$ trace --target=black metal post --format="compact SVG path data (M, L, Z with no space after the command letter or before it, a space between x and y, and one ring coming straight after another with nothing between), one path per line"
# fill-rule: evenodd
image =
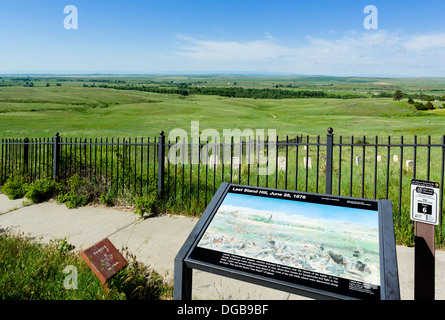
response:
M54 152L53 159L53 180L57 182L58 180L59 174L59 170L60 150L60 138L59 133L56 133L53 142L53 148Z
M23 162L26 175L28 171L28 167L29 149L29 139L27 136L24 140L24 147L23 158L24 162Z
M334 129L330 127L326 130L328 131L327 137L327 141L326 148L327 146L326 157L326 194L332 194L332 182L333 160L333 144L334 146L333 139L334 135L333 133Z
M435 300L435 225L432 225L420 222L415 222L415 250L414 291L414 300Z
M164 131L161 131L160 134L158 144L158 196L162 197L164 190L164 175L165 167L164 169L165 161L164 159L165 155L165 140Z

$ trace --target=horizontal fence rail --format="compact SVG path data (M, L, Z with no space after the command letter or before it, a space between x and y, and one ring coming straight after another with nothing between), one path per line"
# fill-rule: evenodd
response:
M440 212L443 217L443 195L445 152L445 136L438 138L424 137L398 138L335 136L330 127L326 136L321 136L267 137L255 140L245 137L218 141L166 138L163 132L156 138L101 138L91 139L54 137L42 139L0 139L0 186L15 174L27 174L32 180L53 179L64 184L76 173L104 192L113 192L127 197L142 196L150 192L157 192L162 199L173 204L176 210L201 214L222 182L228 182L245 185L374 199L390 199L393 203L395 224L410 224L410 189L411 179L431 180L440 183ZM439 234L442 241L443 227L441 222Z

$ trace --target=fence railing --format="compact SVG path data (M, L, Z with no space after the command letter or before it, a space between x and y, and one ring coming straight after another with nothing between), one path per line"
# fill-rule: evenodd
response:
M252 141L248 138L220 142L167 140L163 132L153 139L147 138L108 138L90 139L64 138L56 134L53 138L39 139L2 139L0 143L0 185L15 173L24 172L33 179L54 179L62 183L76 173L95 184L110 189L120 190L136 195L143 195L155 189L161 197L179 209L193 211L198 214L206 207L213 194L223 181L246 185L375 199L391 199L393 203L395 221L398 225L411 223L409 218L410 198L410 183L413 178L440 182L440 212L443 217L443 194L445 151L445 135L439 138L421 137L399 138L336 136L330 127L326 136L286 136L284 141L275 136L270 142L267 136L264 141ZM443 229L441 224L439 233L442 240Z

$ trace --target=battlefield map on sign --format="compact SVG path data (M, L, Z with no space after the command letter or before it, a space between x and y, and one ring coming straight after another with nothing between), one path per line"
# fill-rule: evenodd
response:
M291 193L232 186L192 253L190 257L206 262L293 283L360 298L380 299L380 288L379 216L376 202L356 201L312 195Z

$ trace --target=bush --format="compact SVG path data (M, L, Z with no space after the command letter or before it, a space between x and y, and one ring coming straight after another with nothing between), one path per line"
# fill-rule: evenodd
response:
M138 197L135 198L135 213L138 213L141 217L147 212L152 213L156 213L157 211L157 197L156 193L151 193L146 196Z
M113 289L123 293L126 300L155 300L164 297L171 297L172 293L172 288L168 286L157 272L148 268L145 264L137 261L135 256L126 251L125 255L128 262L128 264L125 268L120 270L116 275L109 280L110 289Z
M74 174L71 178L67 180L67 186L61 187L60 193L57 200L58 203L64 203L69 208L74 208L85 205L88 203L89 198L88 194L89 194L87 186L87 182L84 178L83 180L78 174Z
M27 191L28 181L29 183L29 178L25 175L15 175L15 176L8 178L8 179L5 183L1 189L1 190L4 194L8 196L8 198L12 200L19 199L24 197Z
M434 109L434 105L429 101L424 104L420 102L415 102L414 105L417 110L430 110Z
M27 191L25 195L26 198L30 199L33 203L38 203L49 200L54 194L56 190L56 183L52 180L42 179L44 180L39 180L35 181L32 183L27 187Z

